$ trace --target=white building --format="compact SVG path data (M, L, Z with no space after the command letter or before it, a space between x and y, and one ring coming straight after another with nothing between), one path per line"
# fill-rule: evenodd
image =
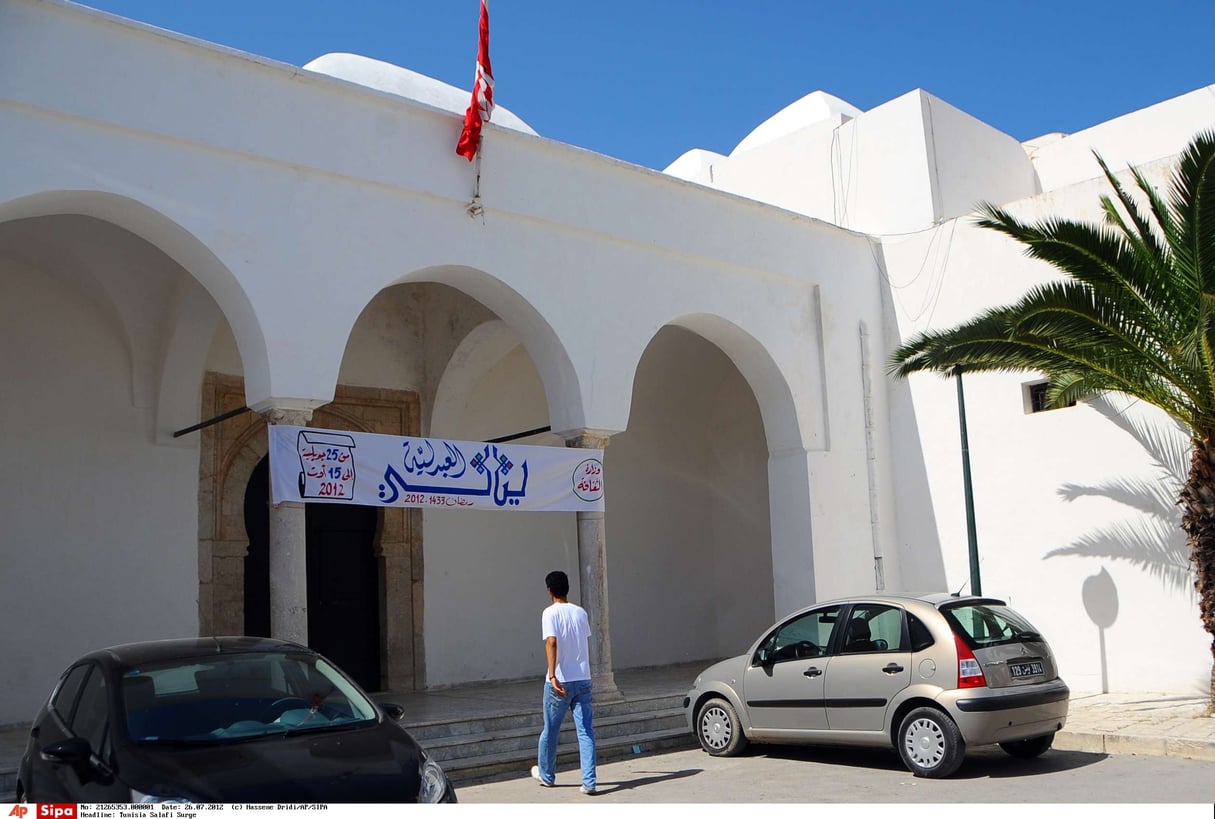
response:
M1052 274L1003 238L970 225L975 203L993 200L1026 215L1098 215L1096 149L1116 168L1133 162L1161 180L1188 139L1215 119L1211 88L1081 131L1022 144L920 90L865 112L817 91L759 125L728 157L693 150L661 174L543 138L501 107L486 132L479 215L469 216L473 171L453 150L468 94L395 66L334 54L299 69L55 0L0 0L0 418L6 456L1 461L0 724L29 720L55 674L84 649L137 639L264 630L269 620L269 516L265 499L266 417L324 427L477 441L547 426L527 443L606 445L607 513L580 528L573 513L481 513L308 506L308 638L374 687L406 689L538 675L544 660L536 624L546 571L561 567L580 580L572 598L603 594L594 610L610 640L609 670L715 658L736 653L776 616L818 599L876 590L959 590L969 578L955 383L925 375L896 383L885 373L888 353L916 329L952 325ZM1158 415L1136 408L1121 416L1090 405L1032 414L1027 377L965 377L983 591L1009 597L1049 638L1074 691L1206 691L1211 659L1189 583L1167 573L1169 555L1186 554L1176 526L1157 527L1136 506L1134 480L1162 484L1149 452L1106 415L1162 428ZM1049 553L1107 533L1140 562ZM255 410L176 438L172 433L245 405Z

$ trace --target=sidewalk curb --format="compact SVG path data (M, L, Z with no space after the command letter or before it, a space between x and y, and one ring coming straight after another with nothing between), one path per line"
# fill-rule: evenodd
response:
M1215 740L1142 736L1093 732L1074 732L1065 730L1058 733L1052 746L1055 750L1110 754L1173 757L1215 762Z

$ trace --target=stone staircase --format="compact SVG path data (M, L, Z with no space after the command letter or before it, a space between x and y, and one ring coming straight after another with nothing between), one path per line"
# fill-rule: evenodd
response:
M407 729L442 767L452 782L458 786L512 775L526 776L536 760L538 739L544 723L538 707L528 712L459 720L451 719L420 723L405 722ZM658 696L615 703L594 703L594 722L598 762L602 763L636 754L695 747L695 739L688 729L682 707L683 695ZM577 740L572 717L568 713L561 731L558 754L558 771L577 770L579 765Z

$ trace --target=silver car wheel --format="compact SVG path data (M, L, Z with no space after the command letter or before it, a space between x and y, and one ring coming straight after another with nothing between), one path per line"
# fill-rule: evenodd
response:
M908 759L919 768L930 769L940 764L945 754L946 746L944 734L940 725L934 720L922 717L917 719L905 730L904 741Z
M703 741L709 748L718 751L724 750L729 744L734 730L731 717L721 706L712 705L701 712L700 728Z
M748 742L735 709L727 700L719 697L713 697L701 703L696 711L695 734L702 749L710 755L726 757L738 755L747 747Z
M964 758L966 744L955 722L945 713L933 707L920 707L912 710L903 717L898 732L897 748L906 766L916 777L939 778L948 776L959 768Z

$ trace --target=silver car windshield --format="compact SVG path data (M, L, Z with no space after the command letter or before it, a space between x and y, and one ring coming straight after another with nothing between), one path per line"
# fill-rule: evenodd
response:
M124 670L120 679L127 734L132 741L142 744L210 744L249 740L264 736L348 728L376 720L375 706L331 665L318 656L305 653L263 653L225 654L144 665Z

